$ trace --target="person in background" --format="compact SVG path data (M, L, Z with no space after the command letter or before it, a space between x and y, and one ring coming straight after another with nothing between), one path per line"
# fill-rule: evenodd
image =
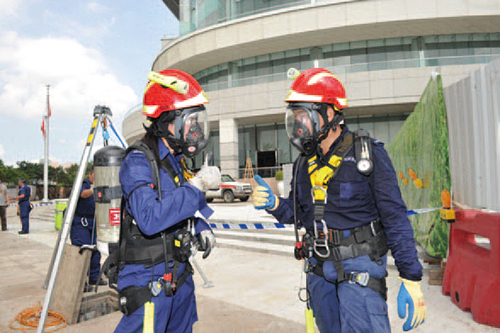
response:
M2 181L0 178L0 217L2 229L2 231L7 231L8 229L7 224L6 211L9 204L9 198L6 187L3 183L2 185Z
M97 235L94 218L95 210L95 205L93 188L94 180L94 171L92 166L89 172L89 177L83 181L81 188L80 195L75 211L71 227L70 238L73 245L78 246L91 245L96 245ZM89 281L85 287L85 291L90 291L94 288L88 285L96 285L99 276L101 255L97 249L94 249L92 253L89 274ZM102 285L107 285L105 281L101 280L98 284Z
M11 200L18 200L18 210L22 226L22 230L17 233L21 234L29 234L29 215L31 210L30 199L31 194L31 190L26 183L25 179L19 179L18 183L19 189L18 196L12 198Z

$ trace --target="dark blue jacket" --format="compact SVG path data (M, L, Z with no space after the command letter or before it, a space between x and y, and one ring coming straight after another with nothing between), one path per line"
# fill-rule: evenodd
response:
M160 159L168 158L176 172L178 172L181 180L181 185L177 188L173 180L165 170L160 168L160 179L162 199L158 201L158 192L150 186L138 186L146 183L153 184L152 173L150 166L145 154L137 150L128 154L122 163L119 174L123 194L128 201L127 209L134 218L140 230L147 235L153 235L173 226L182 221L193 216L198 210L206 219L214 212L207 204L203 193L195 187L184 181L180 166L181 155L174 157L162 141L158 140ZM161 263L146 269L144 265L126 265L119 273L118 289L122 289L131 285L135 285L141 287L146 285L152 278L157 279L165 273L165 264ZM195 219L196 234L211 227L202 219ZM178 273L179 276L184 271L184 264L182 264ZM137 189L129 196L132 190L137 187Z
M75 215L83 216L87 216L94 215L95 213L95 206L94 195L92 194L91 196L87 198L82 198L80 195L75 211ZM90 189L91 185L91 184L89 179L85 179L82 183L80 194L85 190L86 190Z
M337 171L337 175L330 183L327 190L328 198L325 208L324 218L328 228L344 230L368 224L380 217L385 229L388 245L400 273L401 277L412 280L420 280L422 276L422 267L418 259L411 224L406 214L407 210L400 193L394 168L382 142L372 139L372 158L374 169L369 177L365 176L357 171L354 149L350 151ZM302 157L302 162L298 167L298 158L294 164L293 173L299 167L297 178L297 193L298 211L303 226L309 230L313 230L314 210L311 194L311 182L308 174L306 157ZM289 198L280 198L280 203L277 209L269 212L281 223L288 224L294 223L293 208L293 179ZM328 160L331 156L333 148L341 141L348 131L347 126L343 126L343 131L341 135L334 143L331 150L327 155Z
M30 212L30 202L31 190L29 186L25 184L23 184L20 188L18 194L19 195L24 194L24 197L18 200L20 209L20 216L23 217L28 217Z
M31 192L31 190L29 186L25 184L23 184L20 188L18 194L19 195L24 194L24 197L20 199L19 198L19 202L25 202L30 200Z

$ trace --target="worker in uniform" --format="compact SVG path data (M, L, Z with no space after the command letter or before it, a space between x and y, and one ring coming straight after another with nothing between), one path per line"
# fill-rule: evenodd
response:
M404 331L417 327L426 319L426 308L420 285L422 277L422 266L418 259L412 228L406 212L392 164L382 142L370 138L365 131L350 132L344 121L344 111L347 106L345 89L340 81L330 72L319 67L294 74L295 80L287 96L286 127L291 143L302 152L294 163L291 192L288 198L278 198L260 176L255 176L258 186L253 191L253 204L258 209L265 209L283 224L295 224L297 228L304 227L306 232L296 246L296 258L306 260L308 306L312 308L317 325L321 332L391 332L386 301L387 296L386 277L387 252L390 248L402 282L397 299L399 317L408 317L403 326Z
M215 239L210 227L203 218L193 217L198 211L206 220L213 212L207 204L202 191L220 184L220 173L217 167L203 166L194 178L184 163L184 156L190 158L198 154L207 146L209 131L205 104L209 102L199 83L187 73L179 70L168 69L158 72L150 72L143 100L143 113L150 123L143 138L128 149L119 173L123 197L126 203L121 227L120 256L121 267L118 276L119 302L124 315L114 332L157 332L191 332L197 316L192 269L188 259L196 249L192 244L198 244L198 249L205 252L205 259L215 244Z
M29 216L31 209L30 198L31 194L31 190L24 179L19 179L18 182L19 189L18 196L11 198L11 200L18 200L18 210L22 226L22 230L17 233L20 234L29 234Z
M89 246L89 248L92 252L89 273L89 282L85 286L85 291L90 291L93 289L92 285L96 285L99 276L101 256L95 245L97 240L97 232L95 222L95 207L94 192L93 188L95 176L93 167L91 167L88 178L84 179L81 186L79 199L78 200L73 219L70 232L70 237L72 245L79 246ZM99 285L105 285L106 281L100 281Z

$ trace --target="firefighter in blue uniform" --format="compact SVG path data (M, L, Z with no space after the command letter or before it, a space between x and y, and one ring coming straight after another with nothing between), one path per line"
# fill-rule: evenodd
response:
M205 105L209 101L197 81L185 72L169 69L158 72L150 72L143 102L143 113L151 123L142 139L129 149L120 169L120 179L126 209L121 228L120 249L120 268L118 278L119 301L124 315L114 332L157 332L191 332L197 316L192 269L189 263L189 257L195 249L192 244L199 244L199 249L206 252L203 257L207 257L216 241L209 225L201 218L193 218L198 210L204 218L208 218L213 212L207 204L202 191L220 183L220 174L217 167L203 167L192 179L183 160L183 156L192 157L201 152L208 143L208 125ZM158 169L158 173L151 169Z
M93 188L94 180L95 179L93 167L89 170L89 177L82 182L79 199L77 203L71 227L70 236L72 245L79 246L90 245L88 246L96 245L97 235L97 231L95 225L95 204ZM89 274L89 285L96 285L99 276L101 255L100 252L95 249L92 251ZM85 291L91 291L92 287L87 286L86 284ZM99 283L102 285L106 284L103 280Z
M19 214L21 221L22 226L22 230L17 233L22 234L29 234L29 216L31 209L30 201L31 191L29 187L24 179L19 179L18 182L19 190L18 195L11 200L18 200L19 208Z
M291 143L302 152L294 164L292 186L289 198L277 198L261 177L255 176L258 184L253 193L254 206L258 209L265 209L281 223L305 227L306 231L301 242L297 242L295 253L298 259L306 259L308 304L312 308L317 325L321 332L391 332L386 301L387 296L386 277L387 250L390 249L402 281L398 297L398 313L401 318L408 317L402 327L406 331L421 325L426 317L426 307L420 287L422 267L418 259L411 225L406 215L406 207L401 197L392 163L381 142L371 139L365 131L350 132L343 122L343 109L347 106L344 87L334 75L325 69L315 68L293 75L295 80L287 96L286 127Z

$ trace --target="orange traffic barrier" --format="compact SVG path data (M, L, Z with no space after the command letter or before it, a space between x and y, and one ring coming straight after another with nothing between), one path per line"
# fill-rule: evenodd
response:
M500 328L500 213L488 213L472 210L457 210L456 215L456 222L451 223L449 249L449 253L443 279L442 290L443 294L451 296L451 300L462 310L471 312L474 320L480 323ZM489 245L482 246L477 244L475 234L489 239Z

